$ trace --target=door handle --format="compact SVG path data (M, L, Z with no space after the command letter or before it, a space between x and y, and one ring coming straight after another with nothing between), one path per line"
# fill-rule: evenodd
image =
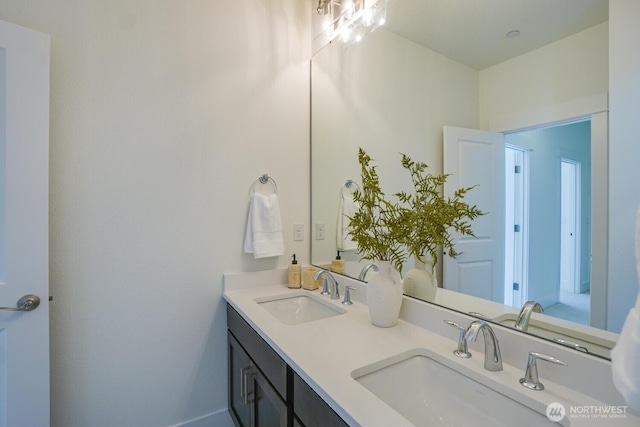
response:
M15 311L31 311L35 309L39 306L40 302L40 298L36 295L28 294L19 299L15 307L0 307L0 310Z

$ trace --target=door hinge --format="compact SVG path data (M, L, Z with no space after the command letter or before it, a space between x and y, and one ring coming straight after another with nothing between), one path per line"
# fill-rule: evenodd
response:
M519 283L513 283L513 290L515 291L519 291Z
M514 232L520 232L520 225L514 225Z
M514 168L514 173L518 174L521 173L521 166L517 165Z

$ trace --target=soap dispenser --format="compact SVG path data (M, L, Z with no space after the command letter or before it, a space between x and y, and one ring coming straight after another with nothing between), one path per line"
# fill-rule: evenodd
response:
M301 266L296 259L296 255L294 253L292 257L293 258L292 262L288 268L288 287L294 289L301 288Z
M337 255L335 260L332 260L331 267L331 271L338 273L344 273L345 269L345 264L344 260L341 259L340 254L341 251L337 251Z

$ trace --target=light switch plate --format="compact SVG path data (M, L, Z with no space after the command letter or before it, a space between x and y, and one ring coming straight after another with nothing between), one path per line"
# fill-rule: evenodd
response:
M300 223L295 223L294 226L294 235L293 240L296 241L303 241L304 239L304 224Z
M325 224L323 223L317 223L315 224L316 230L316 240L324 240L325 238Z

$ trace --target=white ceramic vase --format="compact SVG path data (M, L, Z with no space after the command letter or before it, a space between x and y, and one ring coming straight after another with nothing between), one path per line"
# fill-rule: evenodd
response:
M368 282L366 287L367 293L367 300L370 317L373 324L380 327L389 327L394 326L397 321L401 307L403 294L402 281L398 272L392 266L389 261L379 261L377 264L379 269L377 274Z
M423 256L419 259L416 258L415 263L415 267L406 273L403 280L403 289L405 294L427 301L434 302L438 288L437 279L432 262Z

